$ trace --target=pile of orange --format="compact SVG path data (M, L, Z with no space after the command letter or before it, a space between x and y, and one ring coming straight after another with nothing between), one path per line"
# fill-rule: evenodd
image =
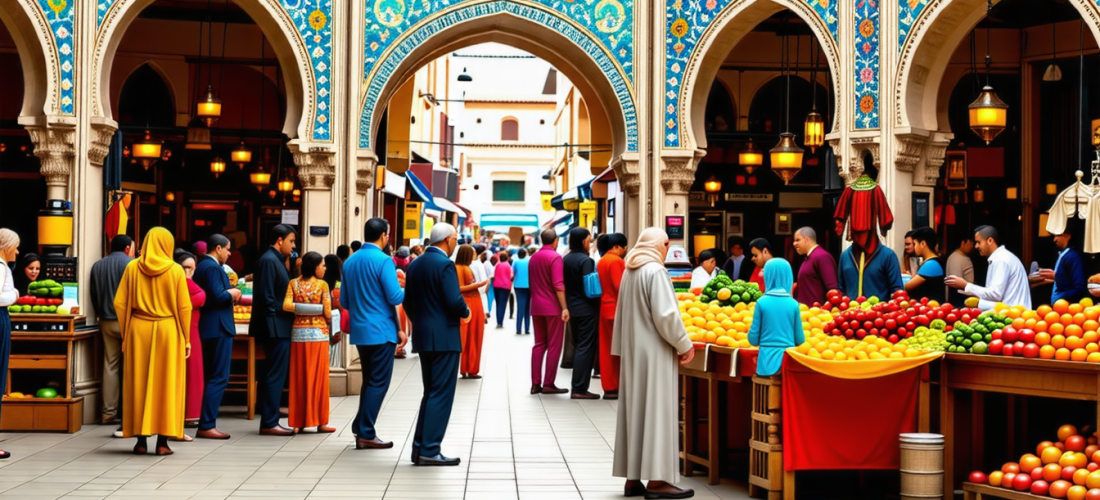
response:
M1023 455L1018 462L1010 462L1003 465L1001 469L988 474L988 485L1019 490L1026 484L1032 494L1072 500L1093 500L1100 497L1100 447L1097 443L1097 434L1093 433L1087 437L1079 435L1077 428L1071 425L1064 425L1057 431L1058 442L1044 441L1037 446L1036 453Z
M755 303L739 303L733 306L721 306L715 301L709 304L698 301L698 297L691 293L680 293L677 297L683 323L692 342L717 344L723 346L743 348L752 348L748 341L748 332L752 324Z
M1029 310L1022 307L997 304L995 311L1013 320L1011 325L1018 330L1030 329L1036 332L1035 342L1040 348L1039 358L1100 363L1100 306L1095 306L1091 298L1086 298L1078 303L1071 303L1065 300L1058 300L1052 305L1043 305L1034 310Z

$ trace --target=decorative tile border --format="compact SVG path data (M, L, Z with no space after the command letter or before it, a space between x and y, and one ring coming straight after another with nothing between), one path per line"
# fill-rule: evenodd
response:
M900 53L908 36L922 13L929 4L929 0L898 0L898 32L897 51Z
M690 62L697 56L696 51L699 45L706 36L718 36L709 32L712 22L726 9L731 8L739 0L666 0L665 108L665 129L664 146L670 148L677 148L681 146L681 117L678 110L689 89L683 88L683 74ZM834 44L839 42L837 0L795 0L804 3L817 15L832 37Z
M102 25L106 15L117 0L97 0L97 21L96 25L97 29Z
M623 113L626 125L627 151L637 151L637 117L628 73L620 63L607 55L605 40L598 39L591 31L578 29L572 19L566 19L557 11L534 5L526 5L507 0L499 0L456 8L417 26L413 29L400 29L398 33L411 32L402 38L387 41L393 47L383 52L377 41L368 43L364 74L368 87L360 118L359 148L370 148L373 115L383 90L397 68L413 50L430 38L452 26L475 18L504 13L524 18L549 28L563 35L592 57L612 86ZM385 26L401 26L405 23L403 3L398 0L376 0L374 17ZM375 38L388 38L389 31L382 28ZM368 26L367 40L371 40L372 27ZM424 18L424 11L417 11L418 19ZM393 10L400 3L402 10Z
M879 129L879 73L880 31L879 8L876 0L854 0L854 48L853 61L855 81L854 90L855 129Z
M282 0L281 4L293 21L297 31L308 52L314 84L314 114L312 118L312 140L332 142L331 123L332 26L333 18L332 0Z
M74 55L74 17L73 0L38 0L37 5L43 12L49 26L53 41L53 49L57 55L59 82L59 98L57 111L63 115L73 115L75 98Z

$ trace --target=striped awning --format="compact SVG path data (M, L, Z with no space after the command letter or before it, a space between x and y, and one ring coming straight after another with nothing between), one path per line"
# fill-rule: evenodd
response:
M434 198L431 193L423 183L410 169L405 174L407 181L407 190L406 199L422 202L429 204L434 203Z
M482 214L480 220L480 226L483 230L502 231L506 231L513 227L518 227L527 230L536 230L540 228L538 216L534 214Z

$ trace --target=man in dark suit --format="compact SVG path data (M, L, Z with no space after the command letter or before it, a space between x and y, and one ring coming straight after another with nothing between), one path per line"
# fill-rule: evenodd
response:
M227 439L231 436L216 429L216 421L222 399L229 380L232 349L235 333L233 306L241 298L241 290L231 287L226 271L222 267L230 255L231 241L221 234L214 234L208 238L208 253L197 263L193 281L202 288L207 298L201 310L199 328L203 352L205 384L200 422L196 437L211 439Z
M289 275L286 265L287 259L295 249L296 233L292 227L281 224L274 227L269 238L273 245L258 259L253 276L253 311L249 325L249 331L261 344L265 353L267 368L261 388L259 405L261 414L260 435L292 436L294 431L280 425L280 402L288 371L291 341L291 331L294 315L283 311L282 305L289 285Z
M442 465L459 465L460 459L442 456L440 447L447 427L453 404L461 351L460 322L469 319L471 313L460 293L456 268L449 257L457 248L457 232L451 224L442 223L434 226L430 234L428 249L408 266L404 309L413 323L413 352L419 353L424 390L416 427L412 452L412 462L419 466Z
M732 280L741 280L749 283L755 269L755 265L750 257L745 254L745 249L744 240L739 237L732 237L729 242L730 256L722 268Z

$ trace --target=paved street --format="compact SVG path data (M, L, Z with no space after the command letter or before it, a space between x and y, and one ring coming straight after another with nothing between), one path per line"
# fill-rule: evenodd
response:
M22 500L56 498L318 498L480 500L510 499L533 500L608 499L621 498L623 480L611 476L616 402L598 401L573 402L566 396L529 396L530 337L488 327L486 334L482 380L460 380L455 407L443 449L445 455L461 457L460 467L426 468L413 467L407 458L422 388L417 357L397 361L393 385L381 415L379 436L397 442L394 450L354 450L350 422L356 411L358 397L333 398L332 424L340 430L331 436L308 433L291 438L261 437L256 433L259 420L247 421L238 412L220 420L219 428L232 434L232 440L172 444L176 454L166 457L131 455L134 440L111 438L112 426L85 426L79 434L0 434L0 448L12 451L15 458L0 462L0 497ZM744 485L728 484L711 487L693 477L680 485L697 489L697 500L747 499ZM569 371L560 372L557 384L567 388ZM600 389L596 378L592 391Z

